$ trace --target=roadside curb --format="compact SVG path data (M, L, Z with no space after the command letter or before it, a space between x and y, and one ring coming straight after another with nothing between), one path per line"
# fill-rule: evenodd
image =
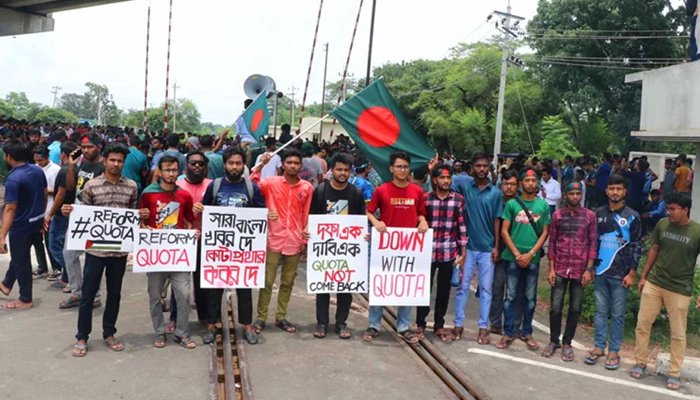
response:
M700 382L700 358L685 357L683 365L681 367L681 378L697 382ZM661 353L657 355L656 372L658 374L668 376L668 373L670 365L670 353Z

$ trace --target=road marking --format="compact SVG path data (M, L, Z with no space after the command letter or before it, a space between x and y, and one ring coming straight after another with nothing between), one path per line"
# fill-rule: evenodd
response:
M653 392L672 397L691 400L698 400L700 397L674 392L664 388L660 388L615 378L577 370L560 366L513 356L492 351L475 348L470 348L467 352L490 356L529 365L537 366L552 370L563 372L612 383L634 388Z
M533 319L532 323L533 327L534 327L542 331L548 335L550 335L550 331L549 327L545 326L545 325ZM574 340L572 340L571 346L576 349L581 350L588 350L588 347ZM476 293L477 287L471 284L470 288L472 292Z

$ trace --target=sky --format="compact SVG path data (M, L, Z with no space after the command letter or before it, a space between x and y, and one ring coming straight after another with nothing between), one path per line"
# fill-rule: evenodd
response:
M201 121L230 125L240 112L245 98L243 83L252 74L268 75L276 81L277 89L288 96L294 87L297 100L303 96L319 4L319 0L268 0L246 1L216 0L173 0L169 98L173 96L172 84L178 82L177 97L193 99L202 115ZM53 102L53 87L57 85L63 89L58 93L84 93L86 81L109 87L118 108L143 110L145 75L146 34L148 0L135 0L108 5L63 12L54 14L55 31L47 33L0 37L0 98L11 92L26 92L30 100L51 106ZM508 0L481 1L473 0L377 0L372 61L373 66L418 59L440 59L448 55L450 48L460 42L476 42L497 33L493 25L484 23L494 9L505 12ZM325 43L329 43L328 82L340 79L344 68L360 0L324 0L306 103L321 102ZM165 95L168 13L169 2L165 0L150 0L151 18L148 87L148 106L164 103ZM348 73L360 78L366 75L372 0L364 0ZM529 19L536 14L537 0L511 0L512 13Z

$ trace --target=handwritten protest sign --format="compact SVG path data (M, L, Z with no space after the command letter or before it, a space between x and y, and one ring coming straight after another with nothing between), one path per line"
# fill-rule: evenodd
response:
M202 220L201 263L201 288L263 288L265 284L265 269L268 222L267 215L269 210L261 208L205 207Z
M71 250L80 250L118 252L132 252L136 231L138 230L140 218L137 210L129 209L75 205L71 213L66 238L66 249Z
M191 230L166 229L162 230L138 229L134 249L134 273L159 272L188 272L195 271L196 267L197 248L196 231Z
M310 236L307 249L307 285L309 293L364 293L368 292L367 279L367 249L368 245L364 238L367 228L367 217L355 215L310 215L308 226Z
M432 229L420 235L416 229L396 228L387 228L386 232L381 233L374 229L372 233L372 244L370 267L370 305L381 306L428 306L430 302L430 273L431 269L433 233Z

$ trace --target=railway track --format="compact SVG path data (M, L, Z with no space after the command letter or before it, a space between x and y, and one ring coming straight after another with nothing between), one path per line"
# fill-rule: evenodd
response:
M229 291L224 291L221 308L221 324L217 326L217 333L216 348L212 355L212 362L215 373L216 391L214 399L222 400L253 400L253 393L248 376L248 368L245 353L245 346L241 331L236 329L237 309L232 304ZM407 344L406 348L415 353L436 376L461 400L487 400L491 399L479 385L467 376L449 360L445 357L441 351L428 340L424 340L416 344ZM392 329L396 331L396 307L384 307L383 319ZM357 295L354 300L362 306L369 310L369 304L366 295Z

